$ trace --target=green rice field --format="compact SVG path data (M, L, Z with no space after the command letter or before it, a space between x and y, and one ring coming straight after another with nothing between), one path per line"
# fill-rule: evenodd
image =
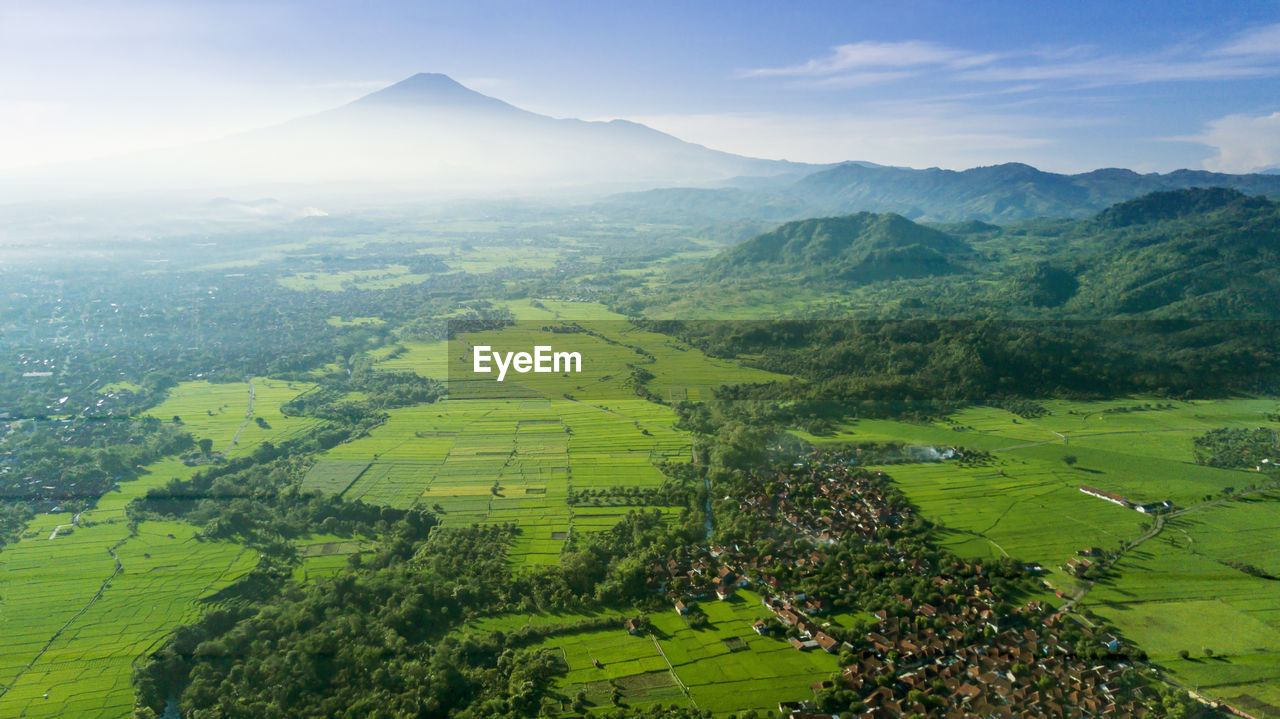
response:
M1217 427L1280 427L1268 417L1280 404L1271 398L1180 402L1137 398L1100 402L1044 402L1047 415L1026 419L996 408L970 408L930 424L861 420L828 437L802 436L818 444L895 440L935 448L958 446L991 452L991 461L970 466L949 462L882 466L928 517L939 524L942 543L963 556L1013 556L1044 565L1050 586L1070 597L1083 586L1061 568L1082 548L1116 549L1145 535L1152 517L1079 492L1080 485L1093 486L1139 502L1171 501L1181 512L1169 520L1158 535L1127 552L1108 577L1091 586L1082 604L1113 622L1179 682L1246 708L1257 716L1280 716L1280 582L1247 574L1238 567L1246 564L1273 576L1280 574L1280 491L1262 491L1229 501L1216 501L1228 487L1238 491L1270 480L1252 469L1219 469L1194 464L1191 439Z
M210 607L203 600L251 570L259 560L256 553L232 542L200 540L195 526L180 522L140 522L134 534L129 529L124 507L150 489L199 470L172 459L152 464L140 479L124 483L102 497L76 521L67 513L40 514L28 525L20 541L0 553L0 717L119 717L129 715L134 698L130 680L133 661L161 643L168 632L201 616ZM249 422L234 446L230 445L248 410L248 384L181 383L152 414L167 419L176 414L197 438L207 437L232 453L247 452L263 440L278 442L310 427L310 421L283 417L278 407L308 387L274 380L255 379L254 416L265 417L270 430Z
M590 705L607 706L614 687L619 688L624 704L641 707L656 704L711 708L719 715L753 709L772 713L781 701L813 699L812 684L829 678L839 667L836 657L821 651L796 651L783 638L760 636L751 627L756 620L770 615L753 592L740 591L734 599L699 603L709 620L707 628L691 629L683 618L672 611L650 616L653 634L632 636L618 629L555 636L540 645L560 652L569 666L568 674L558 680L558 687L568 698L584 692Z

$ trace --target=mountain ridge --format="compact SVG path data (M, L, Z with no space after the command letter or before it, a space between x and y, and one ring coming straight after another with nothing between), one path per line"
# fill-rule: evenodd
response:
M1185 169L1164 173L1141 174L1124 168L1104 168L1071 175L1043 171L1024 163L1008 163L957 170L934 168L918 169L847 162L825 169L818 169L783 187L724 190L701 193L697 203L686 201L679 188L664 188L609 197L599 206L640 220L667 211L693 222L711 223L747 219L782 221L821 216L838 216L860 211L892 212L917 221L946 222L976 221L1006 223L1041 217L1085 219L1113 205L1154 192L1182 190L1197 187L1221 187L1280 200L1280 175L1260 174L1235 175Z
M16 199L42 199L48 195L142 192L160 194L182 191L272 194L323 192L334 194L428 193L447 197L583 194L598 196L613 192L673 185L707 186L739 178L781 175L810 167L803 164L746 157L704 147L632 121L590 121L537 114L473 90L440 73L419 73L335 108L198 144L0 174L0 188Z
M1274 319L1280 306L1280 203L1221 187L1153 193L1109 207L1091 217L1071 220L1033 220L1001 226L964 223L928 227L892 213L867 213L793 221L752 237L708 259L688 276L707 287L681 289L680 302L740 292L756 297L801 287L883 306L894 304L914 312L928 307L944 316L986 315L1085 319L1114 318Z

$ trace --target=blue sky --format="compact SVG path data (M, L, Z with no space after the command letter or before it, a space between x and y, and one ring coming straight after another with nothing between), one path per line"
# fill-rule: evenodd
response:
M1018 160L1061 172L1120 165L1146 171L1191 167L1237 172L1280 165L1280 1L1086 2L697 2L340 2L335 0L262 2L5 0L0 8L0 166L23 166L206 139L325 109L420 71L440 72L522 107L560 117L633 119L711 147L760 156L811 161L862 159L891 164L958 168Z

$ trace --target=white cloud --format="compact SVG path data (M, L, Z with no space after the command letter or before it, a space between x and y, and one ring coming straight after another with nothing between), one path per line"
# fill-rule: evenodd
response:
M901 42L873 42L867 41L836 46L826 57L812 59L802 64L772 68L760 68L743 71L739 74L744 77L824 77L845 73L870 69L888 69L917 68L927 66L945 66L955 68L973 67L994 61L997 55L972 53L925 41L912 40Z
M1181 60L1156 57L1113 57L1096 58L1077 62L1034 64L985 68L961 74L961 79L990 82L1065 81L1077 86L1089 87L1139 84L1153 82L1226 79L1265 76L1280 74L1280 67L1223 59L1199 59Z
M1152 52L1125 54L1104 54L1094 47L1028 48L1013 52L983 53L920 40L897 42L860 42L836 46L827 54L796 65L750 69L737 74L744 78L788 78L806 86L834 88L862 86L914 77L928 78L945 82L961 81L991 85L1006 83L1055 82L1070 88L1128 85L1155 82L1231 79L1280 75L1280 23L1248 30L1215 47L1174 45Z
M1266 115L1257 116L1241 115L1231 115L1209 122L1202 134L1174 139L1201 143L1214 149L1215 154L1204 161L1205 169L1223 172L1239 173L1255 171L1280 166L1280 111Z
M1233 55L1249 55L1280 56L1280 24L1273 24L1244 32L1226 44L1218 50L1218 54Z

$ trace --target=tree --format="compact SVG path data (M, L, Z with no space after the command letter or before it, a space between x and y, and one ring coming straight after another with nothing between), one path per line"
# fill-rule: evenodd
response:
M197 443L203 455L207 456L212 452L213 442L210 438L202 438Z
M1077 463L1078 459L1075 455L1064 455L1062 458L1063 463L1069 466L1073 466Z
M1178 655L1185 660L1189 659L1190 655L1189 651L1185 649L1178 651Z

